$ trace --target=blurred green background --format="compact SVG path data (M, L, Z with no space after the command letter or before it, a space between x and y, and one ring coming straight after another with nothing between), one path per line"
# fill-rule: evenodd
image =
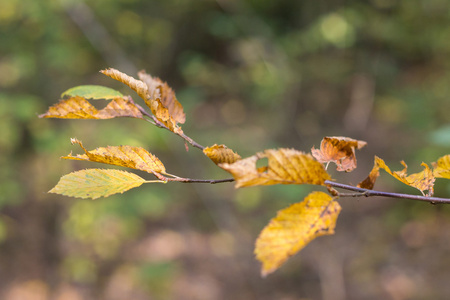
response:
M71 136L80 139L89 150L99 146L126 144L145 147L163 161L169 173L192 178L229 178L197 149L186 151L182 140L145 122L129 119L89 121L37 119L67 89L80 84L102 84L138 98L131 90L97 72L110 66L134 76L142 69L168 82L184 107L188 119L182 130L202 145L225 144L245 157L267 148L290 147L307 151L327 135L349 136L369 142L358 154L358 169L348 174L337 174L330 165L330 173L342 183L357 184L372 168L374 154L384 158L394 171L402 168L398 161L405 160L412 172L419 171L421 161L429 163L450 152L450 12L448 0L296 1L238 0L125 0L111 1L39 0L0 0L0 298L5 300L152 299L395 299L450 299L450 207L383 198L340 199L343 208L334 236L318 238L270 277L262 279L252 253L254 240L276 211L303 198L313 188L306 186L273 186L235 190L233 184L207 185L180 184L146 185L126 193L92 201L47 194L63 174L84 168L104 166L79 162L61 161L59 157L80 150L70 144ZM416 190L402 185L382 171L376 189L417 194ZM450 184L437 180L435 196L450 197Z

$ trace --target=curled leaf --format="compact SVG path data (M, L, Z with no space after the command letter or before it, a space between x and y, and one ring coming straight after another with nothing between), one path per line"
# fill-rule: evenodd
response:
M49 108L49 110L45 113L38 116L41 118L51 118L74 119L108 119L120 117L130 117L144 119L141 113L134 103L125 97L117 97L110 101L106 107L100 110L97 109L85 99L79 96L76 96L65 100L61 100L56 104Z
M450 179L450 154L442 157L438 159L437 163L433 163L433 169L434 167L433 173L436 178L443 178Z
M86 99L107 99L105 100L113 99L117 97L125 97L121 93L113 89L107 87L96 85L84 85L80 86L77 86L69 89L62 93L61 98L68 97L72 97L79 96Z
M110 68L105 70L101 70L100 72L112 78L125 84L135 91L139 96L145 100L147 97L148 93L148 89L146 84L145 83L117 70L112 68Z
M256 242L255 251L256 258L262 262L262 267L261 272L264 277L277 269L290 257L298 252L314 239L320 236L334 234L334 230L337 218L341 209L340 205L330 196L322 192L313 192L306 197L303 202L293 204L285 209L279 211L276 217L272 219L268 225L261 232Z
M324 137L321 142L320 150L313 147L311 150L312 155L321 163L327 163L334 162L337 166L337 171L344 171L349 172L356 168L357 165L355 153L355 149L360 149L366 145L367 143L364 141L355 140L347 137Z
M144 71L140 71L138 74L139 77L143 82L147 84L149 92L151 99L155 100L168 110L170 116L178 123L184 124L185 120L185 114L182 106L177 99L173 90L169 87L167 83L162 81L158 77L153 77L149 74Z
M357 185L357 187L367 189L372 190L378 177L379 177L379 167L375 159L374 165L371 171L366 179L365 179Z
M71 139L72 144L77 144L84 150L85 154L73 156L71 154L67 156L61 157L64 159L83 160L108 164L126 167L141 170L150 173L165 173L165 168L161 161L155 156L144 149L139 147L125 146L116 146L100 147L91 151L85 149L80 141L75 138Z
M226 163L231 164L241 159L241 156L234 152L230 149L224 145L220 145L214 144L213 146L205 148L202 152L208 157L216 164Z
M220 167L232 174L236 181L236 188L261 185L286 184L312 184L323 185L325 180L331 179L322 164L316 161L311 155L292 149L281 148L277 150L266 150L253 156L239 160L231 164L227 163L218 164ZM259 168L256 167L256 162L264 158L268 158L268 166L264 166Z
M154 78L142 71L138 74L141 80L138 80L115 69L109 68L100 72L127 85L135 91L145 102L155 117L170 130L178 134L182 133L181 129L176 123L184 123L185 117L182 106L177 100L173 91L169 86L158 78Z
M100 197L107 197L113 194L122 193L126 191L139 186L147 181L135 174L124 171L109 169L87 169L85 170L77 171L63 176L54 188L48 192L68 196L82 198L89 198L96 199Z
M423 166L424 170L418 173L415 173L408 176L407 173L407 166L403 160L401 163L404 167L404 169L400 171L396 171L392 172L389 167L385 164L384 160L376 156L375 157L375 162L378 167L383 169L398 180L404 183L421 191L424 196L424 190L428 191L427 196L432 196L434 192L434 184L435 178L431 170L428 165L422 162L421 166Z

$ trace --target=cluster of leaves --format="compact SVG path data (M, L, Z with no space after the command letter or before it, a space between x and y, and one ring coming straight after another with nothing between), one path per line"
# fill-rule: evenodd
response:
M333 234L341 208L336 199L346 195L337 191L333 187L345 188L360 192L350 196L368 196L373 188L381 168L398 180L421 191L424 199L433 202L437 200L450 200L432 197L435 178L450 178L450 155L443 156L430 168L427 164L421 163L425 170L408 176L406 164L402 161L405 169L392 172L381 158L375 157L374 166L368 177L355 187L339 184L334 181L326 170L330 162L336 163L337 171L350 172L357 167L355 151L365 146L366 142L344 137L327 137L323 138L319 149L311 148L311 154L292 149L283 148L265 150L247 158L242 157L224 145L202 146L184 134L179 124L185 123L185 114L172 89L164 82L142 71L138 73L139 80L114 69L106 69L102 73L125 84L135 91L144 101L150 112L134 102L130 96L125 96L117 91L101 86L81 86L70 89L62 94L60 102L49 108L40 118L87 119L108 119L122 117L129 117L145 120L159 127L167 129L183 138L186 142L198 148L219 167L231 174L234 178L218 180L207 180L183 178L167 173L164 165L157 157L141 147L123 146L110 146L87 150L79 140L72 138L71 142L80 146L84 154L62 156L63 159L91 161L144 171L155 176L157 180L147 180L133 173L114 169L87 169L74 172L63 176L55 187L48 192L69 196L94 199L120 193L147 183L166 183L172 181L214 183L236 181L235 188L281 184L309 184L326 186L330 194L318 191L312 192L301 201L281 210L261 232L256 242L255 255L262 263L262 275L266 275L276 270L291 256L298 252L316 237ZM110 101L103 109L98 110L88 101L95 101L101 99ZM267 166L257 167L257 162L262 159L267 159Z

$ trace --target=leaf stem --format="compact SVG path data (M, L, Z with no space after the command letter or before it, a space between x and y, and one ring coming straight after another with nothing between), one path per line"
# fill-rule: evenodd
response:
M167 183L167 181L157 180L146 180L145 183L165 183L163 184Z
M431 197L425 196L414 195L397 193L386 192L371 190L366 189L344 184L339 183L328 180L324 182L327 185L334 187L348 190L357 192L359 193L339 193L339 197L361 197L380 196L394 198L398 198L416 200L428 202L432 204L442 203L446 203L450 204L450 199L448 198Z

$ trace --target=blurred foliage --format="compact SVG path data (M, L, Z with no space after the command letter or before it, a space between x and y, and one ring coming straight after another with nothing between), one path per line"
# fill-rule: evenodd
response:
M135 120L79 121L43 120L36 118L67 89L82 84L100 84L130 93L128 89L97 72L111 66L132 75L142 68L170 83L188 115L183 130L204 146L222 142L245 157L267 148L283 146L307 151L326 135L349 136L367 141L369 146L358 155L358 170L341 178L343 182L356 183L368 174L376 153L394 167L403 158L414 173L422 160L428 163L449 152L450 90L450 17L447 0L294 1L152 0L89 1L61 0L33 1L0 1L0 295L1 299L318 299L441 299L450 297L450 288L447 283L450 215L449 207L380 199L342 199L343 210L334 235L307 246L286 268L262 281L251 251L258 232L277 210L306 196L310 187L267 187L236 191L228 184L211 186L195 185L150 186L95 202L60 197L46 193L64 173L91 166L85 163L61 161L57 158L75 150L69 143L70 136L82 139L87 148L125 144L147 148L164 162L169 172L193 178L220 178L227 176L193 148L187 154L182 141L171 134ZM383 175L376 188L415 193ZM450 184L436 186L436 196L450 196Z

